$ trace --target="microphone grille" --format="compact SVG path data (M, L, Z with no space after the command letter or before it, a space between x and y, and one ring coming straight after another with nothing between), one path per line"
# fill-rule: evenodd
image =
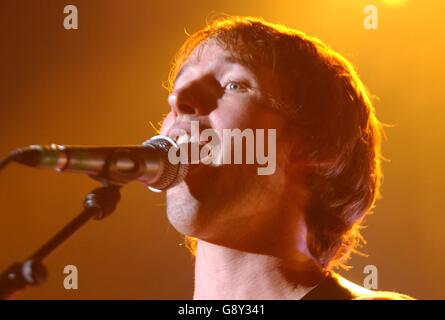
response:
M155 136L143 143L143 145L151 145L158 149L163 151L162 156L163 167L162 172L159 178L155 183L151 184L148 188L153 191L158 192L164 191L176 185L184 180L187 175L189 166L188 164L179 163L177 164L173 164L169 161L168 157L168 153L171 148L179 149L177 145L170 137L159 135Z

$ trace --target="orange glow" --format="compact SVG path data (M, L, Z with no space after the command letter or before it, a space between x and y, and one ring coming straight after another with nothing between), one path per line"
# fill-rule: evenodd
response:
M383 3L389 6L399 6L403 5L408 1L406 0L382 0Z
M445 81L445 26L443 19L445 4L443 0L418 1L396 0L369 1L365 0L313 1L308 0L254 1L161 1L154 6L150 1L132 1L123 8L122 2L77 0L79 11L79 30L63 29L63 5L55 1L5 1L0 12L0 19L7 27L1 28L2 50L0 62L0 158L13 149L31 144L57 144L124 145L141 143L156 133L158 123L169 110L166 91L161 84L167 80L173 55L186 39L184 28L192 34L206 25L206 19L212 12L261 17L267 21L280 23L319 38L351 62L365 85L374 96L370 97L379 119L392 126L386 129L382 149L383 156L389 160L382 163L385 180L373 215L366 221L369 227L362 231L368 243L359 250L368 254L367 258L356 255L347 263L354 268L340 275L360 285L365 281L364 266L375 265L379 271L379 290L399 290L420 299L444 299L445 279L444 230L445 220L443 194L445 151L445 97L443 88ZM178 247L185 239L170 226L166 217L165 195L148 192L141 184L129 184L115 213L103 221L90 223L61 247L46 262L50 276L42 286L19 293L17 299L189 299L193 291L193 262L187 249L196 250L193 239ZM62 175L12 165L0 174L0 272L16 260L26 257L77 214L87 193L98 185L97 181L76 175ZM63 271L65 265L75 265L79 268L80 286L76 292L64 290ZM378 10L378 30L368 30L363 27L364 7L374 3ZM367 90L359 83L360 90Z

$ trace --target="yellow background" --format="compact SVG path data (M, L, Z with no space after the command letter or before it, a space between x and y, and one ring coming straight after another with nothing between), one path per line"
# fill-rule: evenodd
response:
M379 289L400 291L418 298L445 298L444 211L444 106L445 36L443 19L445 6L440 0L374 1L349 0L225 1L9 1L0 3L0 154L5 155L14 148L31 144L138 144L154 134L149 122L157 123L168 109L166 91L160 86L167 76L171 58L186 37L184 30L194 32L204 25L206 20L215 13L261 16L270 21L279 22L317 36L351 60L376 99L377 112L381 120L395 126L386 130L388 138L383 147L384 155L392 161L384 164L385 180L380 201L364 233L369 243L362 249L369 258L355 256L350 262L354 268L343 275L360 284L364 283L363 267L369 264L377 266ZM193 287L193 260L181 245L181 238L167 222L164 205L164 195L151 193L135 182L122 191L123 199L112 216L100 222L92 221L45 261L50 273L48 279L41 287L28 289L17 298L56 299L125 298L191 298ZM0 175L0 269L26 257L79 212L84 197L97 183L83 176L53 173L12 165ZM70 292L63 288L63 267L69 264L77 265L79 272L79 290ZM68 4L76 5L79 12L79 30L63 29L63 7ZM379 30L365 30L362 25L364 17L363 8L369 4L375 4L379 11Z

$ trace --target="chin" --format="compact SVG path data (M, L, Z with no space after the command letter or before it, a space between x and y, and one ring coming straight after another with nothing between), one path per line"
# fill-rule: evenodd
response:
M188 236L203 238L209 233L212 225L221 217L220 213L224 211L221 205L224 204L223 197L224 192L218 189L219 184L218 179L218 175L215 175L214 168L205 166L198 169L187 176L186 180L166 191L167 209L167 216L170 223L179 233Z
M199 209L199 201L194 198L190 193L188 187L184 181L176 186L168 190L166 195L167 201L167 216L170 223L179 233L189 236L193 236L196 232L197 216Z
M206 165L202 165L193 169L187 176L185 180L176 186L167 190L167 215L170 223L181 234L202 239L209 239L223 230L222 226L228 218L231 222L239 210L234 209L246 203L244 197L250 190L248 181L255 181L251 176L247 176L241 167L231 166L223 166L215 167Z

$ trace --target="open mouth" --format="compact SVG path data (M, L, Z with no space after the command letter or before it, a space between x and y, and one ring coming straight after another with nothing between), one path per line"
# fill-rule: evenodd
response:
M200 145L204 145L212 141L212 137L205 135L201 134L199 131L192 134L190 128L174 127L168 131L167 136L174 140L178 145L183 144L192 143L196 143ZM204 130L213 130L213 137L217 137L216 131L210 128L205 128Z

